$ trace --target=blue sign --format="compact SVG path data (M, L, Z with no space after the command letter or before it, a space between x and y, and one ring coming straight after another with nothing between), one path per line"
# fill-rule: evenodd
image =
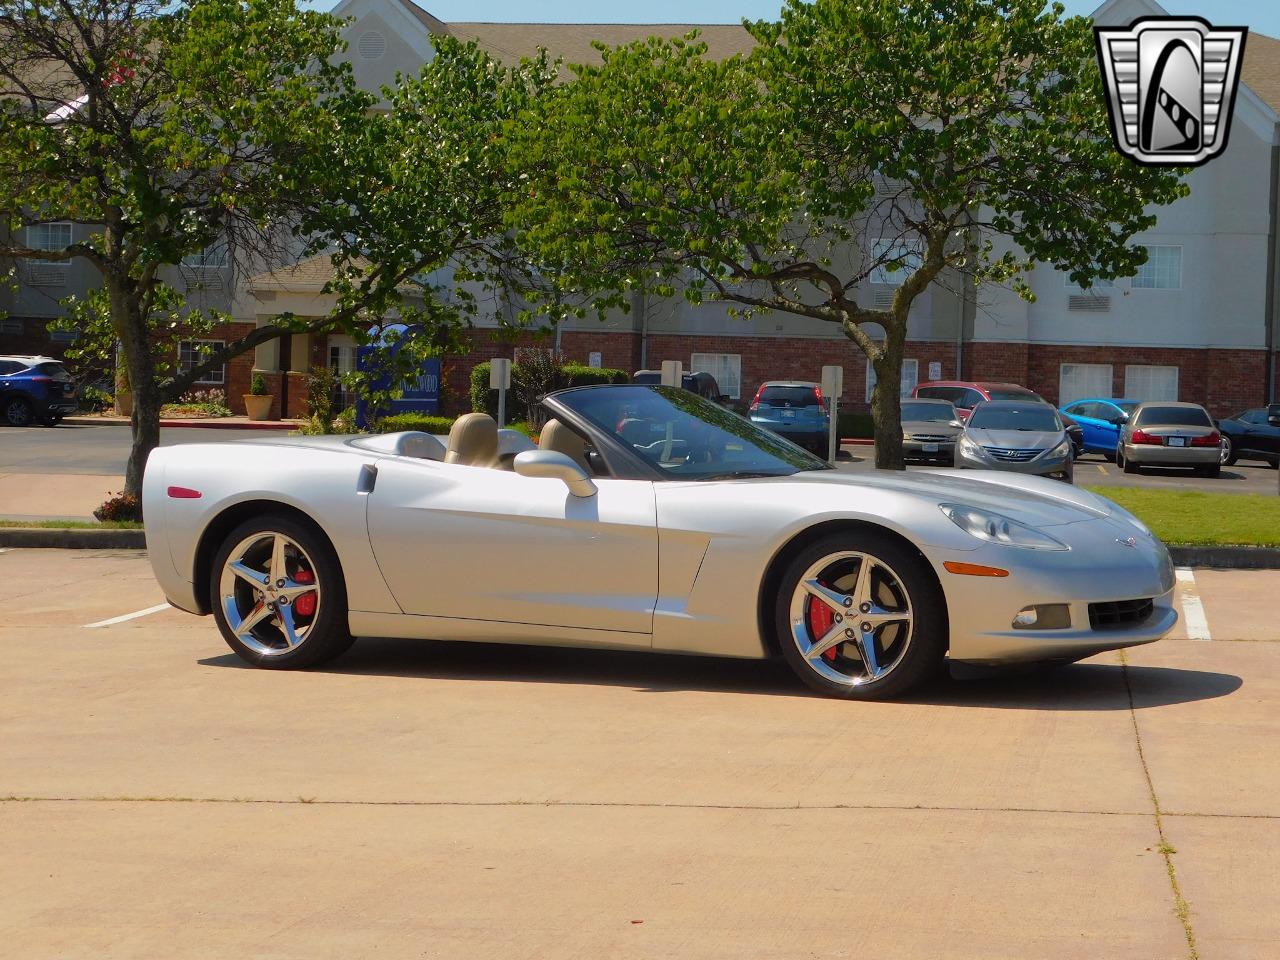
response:
M438 414L440 405L441 361L437 358L426 358L416 372L401 382L401 397L390 401L389 408L370 411L367 402L363 399L358 400L356 406L356 424L361 429L367 428L371 413L375 415L391 415L410 412L426 414ZM356 366L359 371L367 371L371 366L370 357L380 348L373 346L367 346L356 349ZM370 389L374 391L385 391L390 383L390 374L384 373L370 383ZM397 350L398 345L394 343L390 348L393 355Z

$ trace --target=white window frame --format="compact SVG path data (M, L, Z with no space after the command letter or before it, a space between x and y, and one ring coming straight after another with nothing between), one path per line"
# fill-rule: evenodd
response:
M197 356L194 360L183 358L184 349L196 344L208 344L217 348L225 345L223 341L208 339L191 339L178 342L178 368L180 373L186 373L196 365L201 359ZM221 366L207 374L207 379L201 379L194 382L198 384L226 385L226 366L225 361ZM218 379L213 379L215 373Z
M904 358L903 362L900 389L900 399L909 398L919 384L919 361L914 358ZM866 360L866 380L865 403L871 402L877 380L872 361Z
M1125 397L1138 401L1167 402L1177 402L1180 388L1180 367L1172 364L1126 364L1125 369ZM1144 396L1130 387L1130 380L1131 372L1137 370L1173 370L1173 394L1172 398L1164 397L1154 397Z
M1131 289L1156 290L1179 290L1183 289L1182 272L1184 256L1183 246L1176 244L1149 244L1144 246L1148 253L1148 258L1131 280ZM1162 278L1154 259L1154 251L1176 252L1176 284L1169 284L1160 282Z
M688 373L709 372L715 378L721 394L736 399L741 399L741 354L731 353L691 353ZM732 371L734 379L732 389L728 389L728 382L722 375L722 364Z
M217 242L194 253L188 254L182 258L182 266L201 270L216 270L225 268L229 266L229 252L225 243Z
M1114 365L1109 363L1086 363L1064 362L1059 365L1059 403L1060 407L1078 400L1092 397L1103 398L1112 396L1114 377ZM1096 392L1087 392L1079 396L1067 397L1063 389L1065 372L1068 367L1106 369L1106 389Z
M66 221L53 222L27 225L26 230L26 244L29 248L48 251L63 250L74 242L73 223ZM47 245L47 238L40 242L36 242L36 235L38 231L49 231L54 228L65 229L67 238L66 243ZM56 260L32 259L31 263L45 267L66 268L70 266L70 260Z
M908 274L919 268L922 263L923 255L919 249L912 249L911 243L900 238L879 238L874 241L872 248L872 261L876 264L872 269L869 276L869 283L879 286L899 287ZM888 272L886 260L893 260L902 263L899 270Z

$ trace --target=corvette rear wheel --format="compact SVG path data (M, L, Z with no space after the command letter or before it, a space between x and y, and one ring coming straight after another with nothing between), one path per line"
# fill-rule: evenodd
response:
M284 669L309 667L337 657L354 642L348 630L345 586L338 561L326 540L309 526L286 516L270 516L241 523L224 541L211 567L210 597L215 619L226 642L237 655L256 666Z
M810 544L794 558L783 575L776 613L776 629L786 660L804 682L825 694L854 699L882 699L902 694L940 670L946 646L947 622L944 597L922 557L892 537L872 532L865 534L833 534Z

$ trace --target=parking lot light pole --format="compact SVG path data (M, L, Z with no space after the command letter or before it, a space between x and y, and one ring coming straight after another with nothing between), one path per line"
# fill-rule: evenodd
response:
M497 424L499 428L505 426L506 406L506 395L511 383L511 372L512 360L504 358L495 358L491 361L490 374L490 388L498 390Z

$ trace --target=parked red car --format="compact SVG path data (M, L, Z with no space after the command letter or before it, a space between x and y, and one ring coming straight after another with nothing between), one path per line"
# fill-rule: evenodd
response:
M1043 401L1040 396L1027 388L1011 383L976 381L930 381L917 386L913 392L913 397L946 400L951 402L962 419L966 421L976 405L987 400Z

